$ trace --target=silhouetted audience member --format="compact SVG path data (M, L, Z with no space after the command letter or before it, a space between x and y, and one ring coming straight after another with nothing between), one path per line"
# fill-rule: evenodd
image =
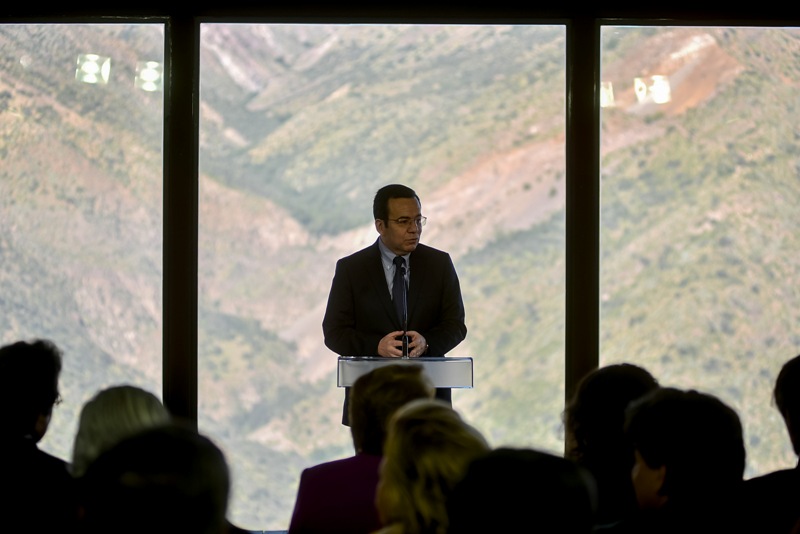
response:
M446 506L448 497L456 483L462 478L470 462L490 451L489 445L479 431L468 424L445 402L435 399L414 400L400 408L392 417L385 445L377 493L377 503L379 514L385 526L379 533L384 534L446 534L449 525Z
M71 472L74 477L81 477L94 459L119 442L147 429L162 426L171 422L172 418L169 412L163 404L153 393L134 385L116 385L101 390L85 403L81 411L78 428L74 441ZM227 534L247 532L229 521Z
M686 391L673 388L659 388L632 403L627 412L626 433L633 444L635 459L631 475L640 513L605 529L599 527L596 532L619 533L686 533L737 532L741 513L737 500L741 487L745 463L745 451L741 421L736 412L714 396L693 390Z
M752 516L750 530L766 534L775 533L788 534L792 532L793 527L800 533L800 464L794 468L781 470L750 479L744 483L744 499L743 506ZM800 456L800 354L783 365L774 385L773 398L776 406L784 420L795 454Z
M625 410L632 401L657 388L659 384L649 371L639 366L625 363L604 366L588 374L580 381L572 398L565 409L564 420L567 447L565 456L590 471L596 481L598 498L596 522L600 524L612 524L636 512L637 506L630 475L634 457L632 447L624 434Z
M76 504L73 500L73 481L65 461L39 449L37 445L47 431L54 407L59 401L59 377L62 366L62 353L55 344L47 340L36 340L31 342L21 341L0 347L0 452L4 463L0 504L0 532L52 532L67 531L72 527L76 517Z
M83 532L95 534L112 532L116 534L166 533L223 534L229 531L226 515L230 488L229 468L222 452L211 440L188 427L175 422L143 430L117 443L94 460L80 479Z
M381 527L375 503L378 472L389 418L396 410L411 400L433 397L435 389L420 365L400 364L379 367L359 377L351 388L348 407L351 433L356 454L351 457L321 464L304 470L301 476L296 502L289 529L290 534L309 533L339 533L356 534L373 532Z
M504 533L537 532L573 534L590 533L594 525L596 490L594 480L589 472L571 461L545 452L529 449L498 448L470 463L462 480L456 484L448 499L449 534L459 534L500 532Z
M101 390L82 407L73 448L71 470L73 476L79 477L83 474L90 463L100 454L118 442L144 429L165 424L170 421L170 414L163 404L154 394L139 387L131 385L116 385Z

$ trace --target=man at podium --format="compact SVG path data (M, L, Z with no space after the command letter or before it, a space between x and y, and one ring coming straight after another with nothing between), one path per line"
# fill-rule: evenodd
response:
M399 184L391 184L378 189L373 202L373 212L378 238L374 244L342 259L337 262L322 327L326 346L341 356L424 357L443 357L466 337L465 312L458 279L450 254L419 243L426 219L421 212L421 201L413 189ZM438 388L436 397L451 402L450 388ZM347 408L349 392L346 388L342 424L349 425Z

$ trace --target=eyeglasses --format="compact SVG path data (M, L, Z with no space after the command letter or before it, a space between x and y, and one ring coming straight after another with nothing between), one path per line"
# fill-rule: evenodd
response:
M421 216L416 218L403 217L396 219L386 219L399 225L408 228L413 224L418 228L425 226L428 217Z

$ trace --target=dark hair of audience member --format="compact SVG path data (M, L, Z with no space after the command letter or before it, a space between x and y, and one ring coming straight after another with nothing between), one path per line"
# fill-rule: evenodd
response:
M0 431L5 436L29 436L38 442L45 434L52 410L59 398L58 381L62 366L62 355L60 349L50 340L37 340L32 342L20 341L0 348L0 413L2 420Z
M382 455L384 442L390 418L395 411L409 401L421 398L432 398L435 392L433 385L426 376L421 365L405 364L403 365L388 365L377 368L359 377L354 383L351 389L349 402L351 433L356 451L374 455Z
M564 413L565 428L572 442L567 452L576 462L589 464L606 461L609 453L613 454L618 448L624 437L625 410L630 402L657 388L659 384L650 372L637 365L624 363L605 366L587 374L579 383Z
M738 415L733 409L711 394L673 388L659 388L632 403L628 410L626 422L626 433L645 463L651 468L666 467L665 477L660 493L667 498L671 506L683 501L710 502L715 498L725 496L742 482L746 455L743 437L743 429Z
M94 534L110 532L126 534L149 532L190 532L200 534L221 534L228 530L226 516L230 485L228 465L222 452L211 440L178 422L147 429L119 442L96 458L88 467L80 481L85 531Z
M773 398L776 406L783 418L787 427L795 454L800 456L800 386L800 354L788 361L783 365L774 385Z
M631 481L630 474L633 463L633 450L624 433L625 411L630 402L659 387L658 383L651 373L642 367L627 363L606 365L589 373L580 381L564 412L564 422L567 447L566 456L591 472L596 481L598 494L597 522L601 524L614 522L637 509L636 500Z
M590 473L573 462L548 453L530 449L498 448L470 463L462 480L457 483L448 498L447 507L450 524L448 532L454 534L481 532L541 532L579 534L592 532L596 499L594 481Z

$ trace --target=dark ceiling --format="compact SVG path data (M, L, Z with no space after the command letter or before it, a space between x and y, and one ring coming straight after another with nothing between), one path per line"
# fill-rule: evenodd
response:
M459 3L434 1L424 2L366 2L260 1L233 0L229 1L169 2L119 0L91 1L69 3L6 2L0 13L0 19L5 22L61 19L88 20L111 17L198 17L218 20L334 22L540 22L555 22L578 18L622 21L627 19L643 23L667 24L671 23L729 25L733 24L793 26L800 25L800 5L795 2L760 2L756 4L739 2L676 2L651 0L646 2L597 1L593 4L588 2L518 2L465 2Z

